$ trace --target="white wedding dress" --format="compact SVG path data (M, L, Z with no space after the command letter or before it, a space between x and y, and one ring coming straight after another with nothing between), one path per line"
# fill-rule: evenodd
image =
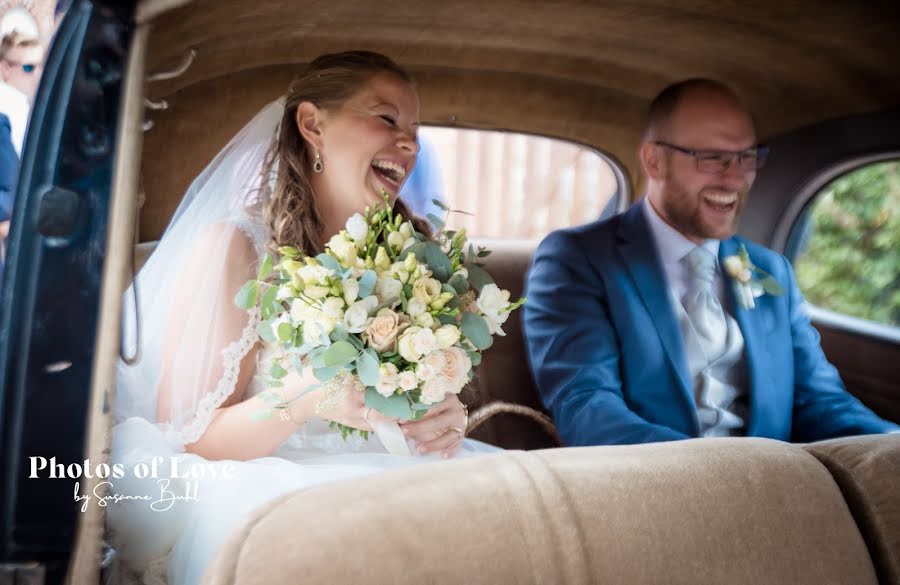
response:
M367 441L356 435L345 440L322 419L313 419L288 438L270 457L244 462L224 461L212 462L195 455L176 452L169 447L161 431L145 419L133 417L114 428L112 461L120 463L126 468L125 478L112 480L110 491L121 495L152 496L149 500L125 500L107 505L107 513L110 542L120 558L112 583L128 583L186 585L198 583L217 550L255 508L283 494L326 483L424 463L441 464L439 454L403 456L389 455L374 434ZM457 458L500 451L497 447L467 438ZM154 457L162 458L155 477L137 479L134 475L134 465L143 462L149 466ZM171 502L159 503L162 487L159 480L168 480L166 487L170 497L196 497L196 500L177 500L166 510L152 508L166 508ZM249 397L266 389L254 379L247 392ZM227 465L234 472L227 477L211 478L215 470L225 470ZM260 361L264 361L268 352L260 351ZM191 474L204 476L195 480Z
M112 429L111 462L124 469L123 477L109 478L108 495L118 495L119 501L105 500L109 544L117 551L109 583L192 585L198 583L217 550L254 509L282 494L326 483L439 460L440 456L400 456L388 454L377 437L344 439L322 420L313 419L288 438L271 456L246 462L208 461L184 450L203 435L215 412L237 388L241 363L257 342L258 311L240 311L223 285L236 264L228 252L237 239L252 242L257 266L271 237L262 214L273 181L264 164L284 110L282 99L266 106L238 133L191 185L162 239L125 296L123 342L126 355L138 355L136 360L118 363L114 408L116 426ZM459 457L492 452L498 448L466 439ZM253 378L242 391L244 400L264 390L261 382ZM265 372L270 351L263 347L257 354L257 371ZM165 380L168 402L162 402L156 392ZM191 251L206 246L199 262Z

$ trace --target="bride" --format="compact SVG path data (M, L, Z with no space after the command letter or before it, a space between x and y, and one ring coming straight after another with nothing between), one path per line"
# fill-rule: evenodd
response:
M382 189L390 194L395 210L413 219L397 195L417 156L418 100L410 75L387 57L364 51L320 56L300 72L285 97L265 107L242 129L192 184L159 245L138 277L140 325L126 321L125 341L141 354L136 364L119 363L111 457L128 471L108 489L124 498L106 508L109 537L119 559L115 577L119 582L197 584L219 547L250 511L279 495L318 484L442 458L493 451L493 447L463 438L468 411L453 394L417 421L393 421L364 406L362 392L348 392L344 401L324 400L322 388L304 392L317 383L311 374L290 374L283 388L289 401L287 416L262 419L257 415L271 406L259 395L266 388L256 374L267 371L270 352L257 342L258 312L238 309L233 299L244 282L254 277L263 254L274 246L292 245L313 256L322 251L329 236L339 231L350 216L380 202ZM369 432L382 423L397 422L416 456L389 456L377 438L344 438L328 426L331 421ZM422 220L414 219L420 232L428 229Z

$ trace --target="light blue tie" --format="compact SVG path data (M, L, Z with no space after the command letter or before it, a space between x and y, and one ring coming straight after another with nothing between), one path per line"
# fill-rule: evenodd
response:
M688 273L687 290L682 300L684 308L697 335L697 339L706 356L708 362L712 362L726 350L727 334L727 323L723 309L714 291L714 286L717 259L713 253L702 247L697 247L682 259Z

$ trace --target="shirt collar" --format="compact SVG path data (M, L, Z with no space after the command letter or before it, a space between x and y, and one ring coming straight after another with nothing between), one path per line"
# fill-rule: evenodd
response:
M698 245L691 241L661 218L651 204L646 195L643 202L645 216L657 246L657 250L664 266L676 265ZM703 242L702 246L718 258L720 240L709 239Z

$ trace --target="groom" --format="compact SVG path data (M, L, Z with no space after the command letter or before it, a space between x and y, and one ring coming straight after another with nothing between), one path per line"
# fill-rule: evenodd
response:
M639 159L648 178L647 196L624 213L609 220L555 232L539 245L529 278L524 324L533 374L544 401L554 417L564 442L570 445L645 443L698 437L746 435L798 441L813 441L836 436L897 431L900 427L877 416L847 393L837 371L826 359L806 312L788 260L777 253L734 236L741 209L767 151L757 145L751 117L732 90L712 80L692 79L666 88L651 104ZM756 298L747 291L765 276L755 271L750 282L739 257L746 249L750 263L773 277L779 284ZM724 269L726 265L744 284L739 286Z

